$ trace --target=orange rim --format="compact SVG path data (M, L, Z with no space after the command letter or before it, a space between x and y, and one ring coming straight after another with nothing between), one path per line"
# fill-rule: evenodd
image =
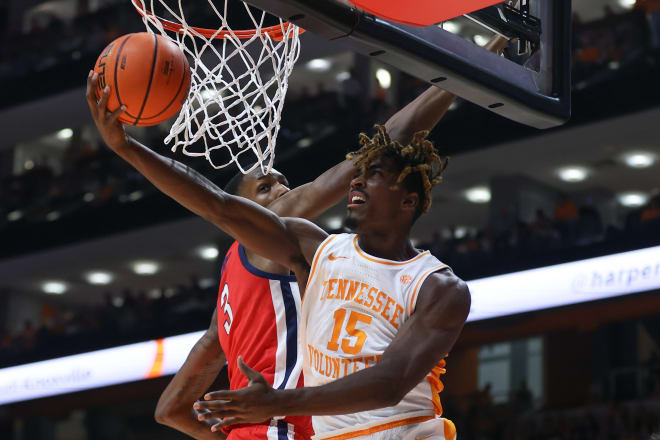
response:
M201 28L195 27L189 27L206 38L222 39L233 35L240 39L248 39L253 37L257 33L257 29L247 29L231 31L219 31L216 29ZM161 22L165 30L183 34L184 26L178 23L173 22L160 17L145 9L143 10L138 0L130 0L140 15L144 17L149 16L153 17ZM262 28L261 32L268 35L274 40L279 41L283 39L284 35L283 29L288 32L289 26L295 26L289 22L283 22L282 25L276 25ZM305 31L301 28L299 34Z

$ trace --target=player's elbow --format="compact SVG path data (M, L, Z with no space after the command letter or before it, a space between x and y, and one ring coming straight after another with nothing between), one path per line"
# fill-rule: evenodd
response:
M162 425L169 425L171 422L171 414L167 407L159 402L155 410L154 414L154 418L156 422Z
M394 383L390 383L384 390L382 397L382 402L386 407L390 407L395 406L400 403L403 398L405 397L406 393L398 384Z
M177 419L180 415L178 410L175 406L170 403L166 401L160 400L157 405L154 414L154 418L156 422L162 425L171 426L175 425Z
M372 394L378 401L378 405L381 407L389 407L397 405L405 396L407 392L400 377L382 377L377 386L378 391Z

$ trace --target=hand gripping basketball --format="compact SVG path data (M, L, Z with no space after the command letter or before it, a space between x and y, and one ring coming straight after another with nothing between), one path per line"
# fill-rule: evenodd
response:
M187 97L191 81L191 74L187 58L175 43L160 35L143 32L124 35L111 42L103 51L96 62L94 70L98 75L98 87L95 94L99 99L104 89L109 86L108 110L113 111L124 105L126 110L118 119L126 125L147 126L156 125L172 117L178 113Z
M98 83L99 79L99 75L93 71L89 71L87 80L86 97L92 117L101 135L108 146L115 151L123 146L127 144L127 137L123 127L119 119L125 110L125 106L120 107L111 112L107 111L108 102L110 95L110 89L107 85L103 88L100 99L97 99L96 92L100 87Z

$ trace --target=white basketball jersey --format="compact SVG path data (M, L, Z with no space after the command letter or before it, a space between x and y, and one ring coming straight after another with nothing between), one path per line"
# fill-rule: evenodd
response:
M392 261L368 255L359 248L357 235L353 234L330 235L317 249L310 273L301 313L301 348L304 352L304 374L305 386L319 386L376 364L403 324L414 311L419 291L424 281L430 274L447 267L427 251L407 261ZM394 423L400 427L407 419L414 423L436 417L442 411L438 394L443 388L438 376L444 372L444 360L395 406L347 415L313 416L313 425L318 438L333 438L335 434L350 432L357 432L367 424L370 433L387 428Z

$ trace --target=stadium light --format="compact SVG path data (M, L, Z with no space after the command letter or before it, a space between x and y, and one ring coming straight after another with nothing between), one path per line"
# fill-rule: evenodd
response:
M379 68L376 72L376 77L381 88L385 89L389 89L391 85L392 79L391 75L389 71L383 68Z
M342 217L338 216L334 216L327 219L326 224L329 229L334 230L341 228L343 221L342 222Z
M309 70L319 72L323 72L329 70L331 66L331 64L329 60L322 58L317 58L309 61L306 66Z
M473 39L474 43L480 46L485 46L488 42L489 41L488 37L485 36L480 34L477 34L473 36Z
M636 0L619 0L618 2L620 6L627 9L631 9L635 6Z
M68 286L64 282L58 281L46 281L41 285L42 291L48 294L59 295L64 294L68 290Z
M485 186L479 186L468 189L464 193L467 200L473 203L488 203L491 199L491 193L489 188Z
M23 212L20 210L16 210L9 212L7 215L7 220L11 222L20 220L23 216Z
M85 278L90 284L99 285L107 285L113 281L114 277L111 273L103 271L94 271L86 274Z
M623 160L626 165L632 168L646 168L652 166L655 162L656 158L654 154L647 152L643 152L639 151L637 152L630 152L623 155Z
M642 192L631 192L620 193L617 197L618 200L621 205L632 208L642 206L647 203L648 199L648 195Z
M132 268L135 273L139 275L152 275L158 272L161 266L157 263L152 261L137 261L133 263Z
M462 26L458 23L451 21L446 21L442 23L437 26L451 33L456 34L461 30Z
M64 128L66 129L59 130L56 134L56 138L59 140L65 140L70 139L73 135L73 130L70 128Z
M557 170L557 175L562 181L574 183L575 182L580 182L584 180L588 177L589 171L585 167L577 166L567 166Z
M214 260L219 255L219 251L216 247L212 246L203 246L198 249L198 253L201 258L208 260Z

